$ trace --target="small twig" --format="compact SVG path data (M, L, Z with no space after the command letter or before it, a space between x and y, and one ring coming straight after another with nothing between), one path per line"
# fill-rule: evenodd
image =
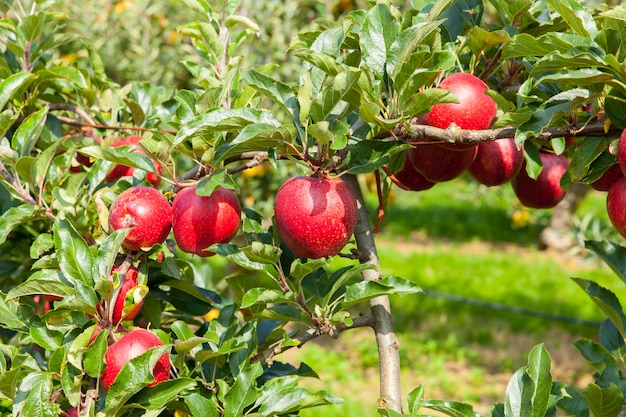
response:
M38 205L37 201L34 199L26 187L22 187L17 178L12 176L10 172L6 168L4 164L0 160L0 175L8 184L11 188L17 192L24 202L33 205Z
M48 103L50 110L59 110L70 111L76 113L80 117L87 123L91 125L95 125L96 123L83 109L77 106L72 104L60 103Z
M79 122L73 119L67 117L61 116L57 116L57 118L61 123L73 126L85 128L101 129L106 130L131 131L152 132L154 131L173 134L177 134L177 130L158 129L152 128L148 128L132 126L117 126L103 125L95 123L87 123Z
M376 170L375 173L376 184L378 200L379 204L378 209L378 215L376 224L374 228L373 233L378 234L380 231L380 229L385 212L383 191L382 190L382 183L381 179L380 170Z

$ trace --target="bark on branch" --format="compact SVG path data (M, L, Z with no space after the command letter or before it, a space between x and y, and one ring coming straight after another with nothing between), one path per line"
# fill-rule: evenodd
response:
M400 374L399 342L393 329L390 304L388 296L379 296L370 301L371 312L374 320L373 327L377 343L379 356L380 388L380 395L378 402L378 408L388 408L402 414L401 380ZM376 269L370 269L363 272L363 279L371 281L380 280L380 265L367 209L357 179L355 175L347 175L343 178L350 184L357 197L359 208L356 229L354 233L358 251L360 255L361 263L374 265Z
M470 144L514 137L518 128L512 127L484 130L462 130L457 125L452 125L446 129L440 129L432 126L419 124L416 119L410 122L408 129L403 124L394 129L397 136L401 136L410 143L414 143L422 141L436 139L450 143L463 143ZM550 128L544 130L537 136L531 138L538 140L548 140L559 137L574 136L598 136L619 135L622 130L612 124L607 130L603 119L591 123L581 124L572 124L567 126Z

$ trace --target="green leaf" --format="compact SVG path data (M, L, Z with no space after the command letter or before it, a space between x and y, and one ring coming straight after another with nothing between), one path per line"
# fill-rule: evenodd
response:
M155 168L153 162L145 155L139 152L128 152L129 146L109 147L108 148L96 145L81 148L80 153L95 159L108 161L125 166L140 169L149 172L154 172Z
M81 281L87 285L93 286L94 282L93 275L93 267L94 261L89 247L83 238L71 223L65 219L58 218L53 225L55 244L59 261L59 266L64 273L73 278Z
M6 298L8 300L24 296L41 294L52 295L63 297L70 295L74 293L74 289L61 281L60 272L55 270L42 270L34 273L25 281L13 288L7 293Z
M220 108L216 108L196 117L180 129L175 137L173 145L175 146L195 136L199 136L210 135L217 132L239 132L246 126L252 124L264 124L276 127L281 125L269 111L262 111L250 108L238 108L234 109Z
M307 62L320 69L326 74L330 76L334 77L344 70L341 64L337 62L335 58L325 53L309 50L305 50L295 54L298 58L302 59ZM309 81L310 79L310 72L305 72L305 74L309 74Z
M217 164L232 156L238 155L245 152L266 151L270 148L276 148L292 142L294 135L293 128L285 126L278 126L273 123L254 123L242 127L236 137L232 140L216 147L213 163Z
M17 151L20 156L28 156L31 152L39 139L44 129L48 113L48 108L45 107L33 113L28 115L20 125L13 136L12 141L12 147Z
M455 417L476 417L477 413L470 404L454 401L430 400L426 400L421 405L422 407L430 409L448 416Z
M595 384L589 384L583 391L583 395L589 407L590 412L593 416L612 417L618 416L624 407L624 395L621 390L617 385L613 384L606 388L602 388Z
M404 83L398 84L399 74L404 71L413 73L418 67L409 68L405 67L405 63L412 65L410 58L427 37L436 32L443 21L435 21L419 23L403 30L393 42L389 48L386 67L387 74L390 74L395 83L394 88L398 90L403 89Z
M276 79L254 70L251 70L244 73L243 78L244 84L252 86L272 100L272 102L280 105L284 109L292 115L294 115L297 108L297 100L293 91L288 85L276 80Z
M82 72L76 68L69 66L53 66L53 67L43 70L37 72L37 75L41 81L55 81L62 79L69 81L74 84L76 88L83 89L89 88Z
M370 264L365 263L354 266L340 269L334 273L329 280L330 288L325 288L322 297L321 303L323 307L327 306L336 294L352 280L365 271L371 269L375 269L375 266Z
M177 400L182 393L195 387L197 383L192 378L178 377L177 379L165 381L153 387L146 387L128 400L127 405L140 408L147 410L159 410Z
M185 403L188 407L193 417L220 417L221 415L219 404L217 402L215 394L206 390L204 390L205 395L195 391L184 394L183 398Z
M29 318L24 307L16 299L7 300L4 294L0 292L0 323L6 328L16 331L23 331L29 328Z
M109 235L101 242L97 246L97 248L92 248L93 258L93 274L94 280L99 279L108 279L112 267L126 236L130 231L129 227L115 231Z
M285 293L283 291L264 288L252 288L245 293L241 302L241 308L247 308L259 304L264 305L272 303L278 303L293 300L293 292Z
M607 316L615 325L622 336L626 338L626 317L624 314L620 301L614 293L607 289L592 281L579 278L572 278L573 281L579 285L592 300Z
M8 236L17 226L43 218L38 207L30 204L23 204L18 206L12 207L5 211L0 218L0 245L4 244Z
M398 34L398 26L392 16L388 5L384 4L378 4L368 11L364 22L360 32L360 44L363 55L363 62L381 79L385 76L388 53Z
M323 391L313 393L304 388L293 386L282 387L277 389L271 389L271 387L264 386L263 395L257 402L260 406L259 412L263 415L283 415L297 412L302 409L325 405L335 404L339 404L343 402L341 398L334 396Z
M256 386L256 379L263 374L263 370L262 365L257 362L238 375L233 384L225 395L223 400L224 404L224 417L241 417L247 407L254 403L258 395L258 389Z
M246 269L251 270L266 271L267 266L263 263L253 261L248 258L241 248L233 244L219 244L211 246L210 250L214 251L219 255L228 259L240 266Z
M13 416L55 416L59 414L61 409L59 404L50 401L53 387L53 377L51 372L33 372L25 377L21 382L14 400L13 411Z
M340 106L344 101L358 107L358 103L355 103L351 96L358 97L355 93L354 89L361 75L361 70L350 70L339 73L329 85L325 86L323 90L319 93L313 102L311 108L311 117L314 122L320 122L328 119L331 115L335 118L340 118L346 113L347 109Z
M196 188L196 194L199 196L211 196L216 189L220 188L224 188L238 192L239 190L237 183L234 180L231 175L229 175L225 169L221 168L212 172L209 178L199 182Z
M84 354L83 367L88 376L95 378L99 377L104 369L104 359L108 346L107 340L109 335L107 329L99 332L95 339L88 347ZM93 331L100 331L99 326Z
M423 293L422 289L412 282L400 277L390 276L378 281L363 281L347 286L344 301L342 305L344 309L359 303L382 295L402 295Z
M363 140L352 146L350 148L346 161L349 168L347 173L354 174L360 174L372 172L389 163L391 156L397 153L411 148L411 145L400 141Z
M34 77L32 73L28 72L19 72L10 75L5 79L0 82L0 110L4 108L5 106L13 96L19 89L28 85L32 81Z
M548 0L548 4L561 16L566 24L576 33L581 36L589 37L593 38L597 34L598 30L593 16L589 14L581 3L575 0Z

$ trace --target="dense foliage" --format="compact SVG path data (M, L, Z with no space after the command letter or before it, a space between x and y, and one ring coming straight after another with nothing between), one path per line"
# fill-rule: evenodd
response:
M480 142L514 138L525 157L524 174L535 180L542 174L542 153L562 155L570 162L558 185L565 189L578 182L592 183L617 162L616 140L626 125L626 6L585 5L573 0L417 0L398 6L384 1L328 11L315 1L303 9L284 9L311 26L284 28L260 16L262 3L276 8L278 2L184 0L171 4L171 16L149 14L149 3L126 1L102 5L102 13L83 22L71 22L58 3L10 1L0 25L0 376L0 410L13 416L60 415L74 407L83 415L133 415L250 416L296 415L302 409L342 401L326 391L312 392L299 386L300 379L316 375L311 367L280 362L280 353L323 334L333 336L356 327L372 326L379 348L381 375L379 413L390 416L416 415L433 410L453 415L474 415L471 405L424 398L422 386L409 393L404 409L398 391L399 367L387 295L415 296L421 289L400 276L380 276L373 235L409 150L444 141L472 147ZM619 301L610 290L582 277L573 279L607 315L598 342L583 340L575 346L597 371L592 382L582 390L551 380L549 354L541 344L530 352L528 365L513 375L503 402L493 408L493 416L555 415L558 409L577 416L618 416L624 405L623 353L626 319ZM113 227L110 207L125 190L140 186L155 187L170 203L181 189L195 187L198 197L208 197L217 189L230 189L242 198L241 230L233 240L215 242L201 258L182 251L172 235L140 247L130 246L127 239L134 229ZM292 255L271 218L273 194L287 178L300 175L342 178L352 190L358 209L354 234L340 255L353 261L342 269L333 265L334 256L309 259ZM436 105L457 103L457 96L437 86L449 73L471 73L485 82L498 110L490 130L473 131L429 126L423 117ZM162 341L127 361L105 391L101 383L108 347L137 327L147 328ZM626 282L626 249L611 241L586 243ZM140 66L124 53L117 68L110 63L119 57L80 40L80 25L104 32L102 43L141 57ZM146 9L142 38L116 36L126 7ZM371 217L364 206L357 177L375 175L381 209ZM154 385L153 370L167 351L172 364L169 379ZM230 267L227 276L211 277L206 254L224 258ZM259 57L273 37L288 36L288 50L272 50L270 61ZM109 177L116 165L134 168L124 176ZM139 144L115 144L128 135L141 135ZM161 42L172 42L178 47L159 54ZM371 313L357 315L354 308L370 303ZM134 74L131 83L108 68ZM318 7L329 18L312 22ZM123 285L135 269L136 283Z

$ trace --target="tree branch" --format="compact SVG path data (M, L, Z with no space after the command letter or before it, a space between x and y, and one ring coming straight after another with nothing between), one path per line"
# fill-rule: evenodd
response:
M411 121L408 130L404 125L399 125L395 130L398 135L404 138L410 143L416 143L427 140L439 140L451 143L463 143L470 144L514 137L518 128L512 127L484 130L462 130L457 125L452 125L446 129L441 129L431 126L418 124L417 119ZM618 135L623 131L612 124L607 131L603 119L589 123L584 123L572 124L567 126L550 128L544 130L537 136L530 138L537 140L548 140L559 137L574 136L599 136Z
M401 414L402 410L399 347L399 341L394 333L389 298L385 296L380 296L370 300L370 306L374 321L373 326L378 347L380 380L380 395L378 402L378 408L388 408ZM358 203L358 215L356 228L354 234L358 250L361 255L361 263L374 265L376 269L368 269L363 272L363 279L370 281L376 281L380 279L380 264L370 223L369 215L355 174L343 176L355 193Z

